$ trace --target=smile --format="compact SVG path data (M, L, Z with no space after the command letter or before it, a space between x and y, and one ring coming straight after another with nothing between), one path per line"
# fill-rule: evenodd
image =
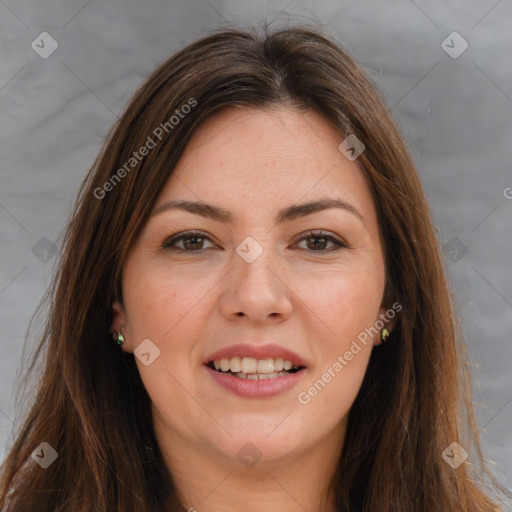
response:
M252 380L268 380L292 374L302 369L302 367L295 365L290 361L279 357L275 358L257 359L250 357L234 357L215 360L207 365L218 372L230 375L237 378Z
M280 394L296 386L307 369L302 366L293 365L291 361L279 357L273 358L257 359L249 357L232 357L211 361L203 366L217 383L226 390L244 398L269 398Z

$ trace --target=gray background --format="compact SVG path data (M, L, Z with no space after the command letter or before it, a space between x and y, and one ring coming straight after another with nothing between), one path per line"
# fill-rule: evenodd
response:
M457 1L314 1L195 1L47 0L0 0L0 108L2 112L0 174L1 267L0 272L0 457L4 457L17 417L13 384L22 364L21 355L28 323L50 280L57 258L52 257L53 242L58 245L80 183L98 151L106 133L145 76L173 52L215 28L229 24L241 28L264 19L284 22L319 22L369 68L373 78L386 97L409 140L432 207L441 240L445 243L446 265L457 297L470 355L477 419L491 466L502 483L512 482L512 376L511 372L512 284L510 263L512 259L512 176L511 167L512 127L512 3L508 0ZM470 44L457 59L448 55L440 45L455 30ZM58 50L43 60L31 46L32 40L42 46L40 34L46 31L58 42ZM457 41L447 41L454 52L462 48ZM28 340L27 351L34 342L36 332Z

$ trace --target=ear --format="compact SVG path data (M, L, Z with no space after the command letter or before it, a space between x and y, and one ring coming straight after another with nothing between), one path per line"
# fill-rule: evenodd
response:
M112 324L111 329L114 340L117 340L117 332L121 331L126 341L123 344L123 350L126 352L131 352L131 342L129 332L127 317L123 306L120 301L116 300L112 306Z
M379 313L375 323L377 328L384 324L384 326L379 330L379 334L374 337L374 347L382 344L381 332L385 328L391 334L394 329L396 321L396 317L398 313L402 308L402 306L396 302L393 305L383 306L379 309Z

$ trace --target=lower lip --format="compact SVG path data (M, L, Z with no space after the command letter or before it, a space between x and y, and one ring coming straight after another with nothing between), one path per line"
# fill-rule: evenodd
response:
M272 379L258 380L243 379L224 373L218 372L205 365L203 366L216 382L229 391L243 398L263 398L272 397L289 390L297 385L303 374L307 370L303 369L294 373Z

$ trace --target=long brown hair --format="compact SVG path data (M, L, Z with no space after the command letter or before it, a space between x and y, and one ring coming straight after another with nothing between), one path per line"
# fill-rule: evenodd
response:
M158 196L196 128L211 115L231 106L266 108L283 105L295 109L315 109L339 129L340 141L352 133L366 145L358 160L374 198L383 239L387 273L386 297L404 306L389 341L373 350L364 382L350 412L346 439L333 484L339 510L383 512L499 511L481 488L484 474L498 486L485 466L472 408L467 358L429 210L413 161L385 103L355 60L318 29L305 26L271 31L266 25L263 31L222 30L189 45L162 64L141 87L115 126L83 184L65 236L60 262L49 297L50 309L44 332L27 368L27 378L43 354L45 367L32 403L2 467L0 509L14 512L103 511L113 512L183 510L153 433L149 397L140 378L133 354L118 354L110 334L112 301L122 299L120 277L127 255L143 227ZM454 469L442 459L442 452L455 441L470 454L469 460ZM43 470L30 456L45 441L59 454L55 462ZM151 146L148 136L154 144L144 157L134 158L134 151Z

